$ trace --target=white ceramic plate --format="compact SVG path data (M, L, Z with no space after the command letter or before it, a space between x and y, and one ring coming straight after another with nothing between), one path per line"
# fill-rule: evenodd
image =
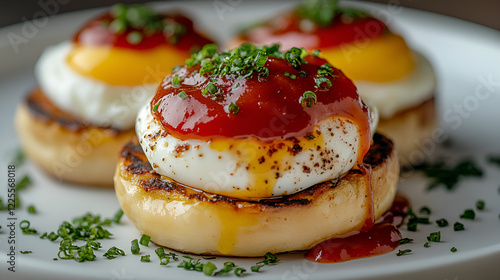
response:
M465 224L466 230L455 233L451 227L439 228L435 225L421 225L416 233L402 229L403 236L413 238L414 242L399 248L412 250L411 254L398 257L395 252L375 257L334 264L316 264L304 260L301 254L280 255L281 261L277 266L264 267L259 274L248 272L248 277L270 279L500 279L500 195L499 191L500 167L493 166L486 161L486 156L491 153L500 154L500 115L498 109L500 102L500 32L484 27L447 17L396 6L369 5L354 3L372 11L408 39L409 44L429 57L437 70L440 126L436 133L442 133L456 144L451 148L443 148L435 141L429 141L420 151L434 158L444 156L451 162L467 157L473 157L485 172L483 178L468 178L461 181L455 191L449 192L441 188L430 192L424 191L429 181L417 172L405 174L400 183L400 192L410 198L415 210L427 204L433 211L431 220L445 218L452 223L459 220ZM8 271L9 236L7 211L1 211L0 219L0 279L161 279L202 278L202 274L181 269L172 264L165 267L158 265L153 246L142 249L143 254L151 254L153 263L141 263L138 256L130 255L130 241L139 237L139 233L125 217L120 225L110 227L114 239L103 242L105 249L115 245L127 251L127 256L109 260L102 257L103 252L97 253L98 258L95 262L78 263L73 261L53 260L58 250L58 243L41 240L36 236L23 235L18 228L15 234L16 257L15 272ZM2 62L0 72L0 105L2 144L0 148L1 164L1 181L0 198L7 199L7 169L18 146L13 127L13 117L16 105L23 96L34 86L33 65L44 47L66 39L85 21L102 10L93 10L62 15L31 23L26 22L0 30L0 56ZM14 212L18 222L27 218L39 232L52 231L63 221L90 212L110 217L119 207L112 190L98 190L60 183L47 176L28 161L25 165L16 169L18 181L25 174L29 174L35 184L21 194L24 209ZM221 41L226 40L238 27L269 16L294 3L288 2L206 1L201 3L186 2L162 4L161 8L176 6L186 11L211 35ZM459 216L465 208L473 208L477 199L484 199L487 205L485 211L476 211L478 217L473 221L460 220ZM248 271L260 259L218 258L214 262L219 265L230 259ZM432 243L430 248L423 248L428 233L441 230L442 243ZM28 204L35 204L39 214L29 214L24 210ZM21 255L18 250L32 250L33 254ZM213 4L222 2L228 5L218 9ZM450 252L451 246L459 250L454 253Z

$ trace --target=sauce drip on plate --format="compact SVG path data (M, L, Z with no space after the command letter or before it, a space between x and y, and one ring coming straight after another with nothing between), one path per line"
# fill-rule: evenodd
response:
M383 254L390 252L397 248L402 237L397 227L401 224L409 208L409 204L407 199L399 195L397 195L391 208L382 216L381 221L376 224L370 229L365 232L358 233L344 238L336 238L324 241L320 243L307 252L305 256L308 260L317 262L326 263L342 262L350 260Z

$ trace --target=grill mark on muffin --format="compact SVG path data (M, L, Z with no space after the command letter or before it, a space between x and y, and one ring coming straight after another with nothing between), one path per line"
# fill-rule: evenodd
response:
M99 126L85 123L69 113L60 109L47 98L39 88L35 88L25 97L24 101L30 113L38 119L47 123L50 122L54 122L69 131L74 132L83 132L88 129L93 128L97 128L104 129L112 135L117 135L122 131L117 129L105 126Z
M239 207L243 204L247 207L255 207L260 210L264 207L274 207L272 208L302 206L310 204L316 196L320 195L327 190L336 187L341 178L338 178L320 183L294 194L254 201L237 199L194 189L174 181L165 180L158 174L154 172L143 151L137 140L126 144L120 153L121 160L124 161L124 170L130 174L145 176L136 182L147 192L160 191L184 196L189 200L195 200L212 203L225 203L235 207ZM385 137L379 134L375 134L373 138L373 143L363 162L374 167L386 161L391 154L393 149L393 145L391 141ZM349 171L349 175L356 175L363 173L359 170L354 168Z

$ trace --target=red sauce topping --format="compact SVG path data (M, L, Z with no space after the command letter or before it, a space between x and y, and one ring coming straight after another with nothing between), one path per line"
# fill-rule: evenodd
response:
M164 22L180 26L182 26L182 34L176 37L174 42L172 35L167 32L159 31L150 34L144 30L128 27L123 33L115 33L109 26L114 19L109 12L87 22L75 35L73 39L74 43L84 45L95 45L143 50L150 49L163 45L167 45L174 46L180 50L187 51L194 49L198 49L205 45L213 42L195 31L191 20L184 16L179 14L166 14L162 15ZM134 44L130 43L127 37L131 32L138 32L142 34L142 38L140 43Z
M213 78L198 74L199 64L189 69L184 68L166 78L151 102L152 114L170 134L181 139L201 139L208 141L215 137L244 138L254 136L264 141L268 140L293 137L304 137L321 120L332 115L341 116L351 120L358 125L363 146L361 158L369 148L370 136L368 109L362 102L353 83L338 69L333 69L333 75L338 77L327 77L333 85L328 89L318 88L315 79L319 68L328 61L309 55L304 58L308 63L304 63L296 70L286 60L270 56L264 64L269 70L268 78L262 78L255 74L250 78L238 78L233 75L227 75L213 81ZM216 99L202 95L202 89L210 82L214 82L223 93ZM317 102L310 107L303 107L300 101L305 91L313 91L317 97ZM182 78L182 86L175 88L169 81L175 74ZM239 106L239 112L235 114L229 112L228 108L232 101ZM296 75L296 80L285 76L285 72ZM183 99L178 95L183 90L187 96ZM301 77L300 71L304 71L308 77Z
M378 223L370 231L353 235L346 238L339 238L327 240L317 245L312 249L306 253L306 259L317 262L327 263L340 262L377 255L384 254L392 251L398 247L398 242L402 237L398 229L390 223Z
M241 36L241 40L258 44L266 45L280 42L283 48L288 48L292 46L303 47L307 49L319 49L338 46L342 44L346 44L356 42L364 42L365 39L377 37L389 32L387 26L381 21L377 19L369 17L352 19L341 16L336 17L328 26L321 26L308 20L304 20L301 16L296 13L292 12L271 20L259 26L252 28Z
M392 206L381 218L379 223L375 224L372 228L365 232L358 233L345 238L334 238L320 243L306 253L306 259L317 262L328 263L340 262L377 255L384 254L392 251L399 246L399 242L402 238L401 234L397 228L402 222L409 208L409 203L407 199L397 194Z

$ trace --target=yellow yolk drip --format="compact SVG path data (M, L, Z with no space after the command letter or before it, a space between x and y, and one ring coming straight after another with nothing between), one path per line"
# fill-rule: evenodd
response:
M189 57L189 53L180 51L169 46L161 46L148 50L137 50L118 48L112 48L105 46L87 46L75 45L67 57L67 64L75 71L83 76L90 77L114 86L135 86L150 83L159 83L166 75L171 73L171 70L174 66L185 63L185 59Z
M314 139L302 138L297 141L289 140L276 140L269 143L265 143L254 138L244 139L218 139L210 142L210 147L218 152L228 151L232 152L237 158L237 168L245 168L251 174L246 188L236 188L229 192L220 192L220 194L244 199L260 198L273 196L273 190L277 181L283 172L289 170L295 162L293 161L294 153L294 146L300 146L302 152L324 145L324 140L322 134L313 133Z
M361 80L384 83L394 81L399 79L410 73L414 68L414 62L411 56L411 52L404 40L401 36L394 34L388 34L369 39L356 41L352 43L340 45L339 47L322 49L321 56L331 62L333 66L340 69L350 78L354 80Z
M237 241L240 228L253 226L257 223L257 219L250 215L239 215L231 209L227 209L223 207L214 207L213 209L216 213L220 219L221 225L221 233L217 249L221 254L231 254Z

